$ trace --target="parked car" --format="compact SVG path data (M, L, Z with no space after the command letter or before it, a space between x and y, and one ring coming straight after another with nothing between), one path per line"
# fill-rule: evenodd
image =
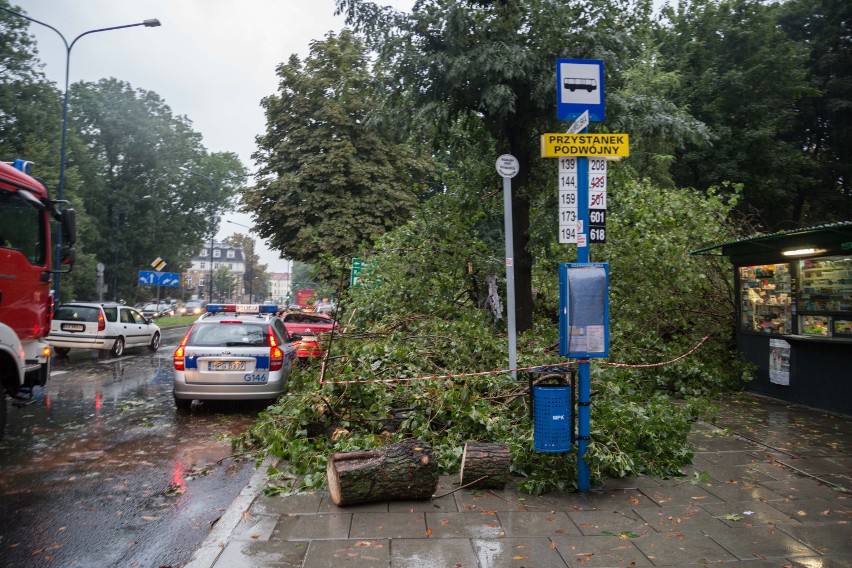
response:
M147 304L141 309L142 315L148 318L158 318L168 316L175 315L177 309L176 305L166 302L152 303Z
M336 305L334 302L326 301L317 302L314 306L314 313L332 314L336 309Z
M283 393L296 356L296 350L286 329L276 315L277 305L266 306L229 304L212 304L207 306L207 312L196 321L181 341L173 356L174 376L173 394L176 408L189 409L193 400L227 400L274 399Z
M317 313L287 312L280 316L285 328L290 335L297 335L301 337L295 342L299 361L304 362L311 358L318 358L323 357L324 351L321 346L320 335L338 328L337 323L329 316Z
M113 357L120 357L127 348L146 346L154 352L159 348L161 333L160 328L134 308L116 303L103 303L71 302L59 306L55 311L47 341L59 355L66 356L71 348L98 349L108 351Z
M201 300L190 300L185 303L185 305L181 307L179 313L182 315L200 315L206 311L207 303Z

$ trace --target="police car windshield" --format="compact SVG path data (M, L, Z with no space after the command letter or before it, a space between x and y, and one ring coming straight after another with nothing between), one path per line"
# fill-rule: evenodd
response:
M267 323L229 323L211 322L197 325L193 328L186 344L194 346L217 347L252 346L268 346L267 331Z

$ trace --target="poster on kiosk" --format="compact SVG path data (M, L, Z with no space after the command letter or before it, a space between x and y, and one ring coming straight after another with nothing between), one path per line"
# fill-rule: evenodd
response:
M561 263L559 273L560 292L559 333L559 355L565 357L583 359L595 357L609 357L609 338L608 263Z

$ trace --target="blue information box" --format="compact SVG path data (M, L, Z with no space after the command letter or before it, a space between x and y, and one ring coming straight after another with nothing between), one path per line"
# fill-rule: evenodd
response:
M559 273L560 294L559 331L559 356L579 359L609 357L609 338L608 263L561 263Z

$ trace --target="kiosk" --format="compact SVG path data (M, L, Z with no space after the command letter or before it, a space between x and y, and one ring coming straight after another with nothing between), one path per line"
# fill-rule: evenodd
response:
M852 220L835 223L744 238L692 251L694 255L711 254L727 256L733 264L736 299L736 339L738 348L748 360L757 365L756 378L746 386L749 390L784 400L852 415Z

